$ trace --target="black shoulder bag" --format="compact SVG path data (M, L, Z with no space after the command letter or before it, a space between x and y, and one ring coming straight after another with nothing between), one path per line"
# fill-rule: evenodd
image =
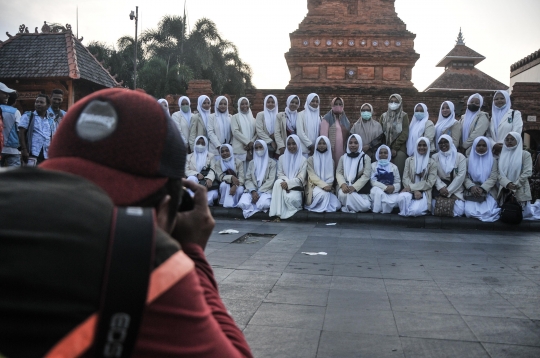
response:
M372 188L371 182L369 179L366 184L358 191L358 194L364 194L369 195ZM365 156L366 154L364 153L358 163L357 170L357 174L361 160L364 164L364 171L365 169L365 160L364 162ZM361 177L357 177L355 180L355 183L359 178Z
M500 219L503 222L508 224L517 225L521 223L523 219L523 209L513 193L507 196L505 203L501 206Z

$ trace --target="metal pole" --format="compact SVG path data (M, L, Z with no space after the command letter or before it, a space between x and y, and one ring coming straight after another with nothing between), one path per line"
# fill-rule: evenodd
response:
M134 89L136 89L137 75L137 37L138 17L138 6L136 6L135 26L135 38L134 63Z

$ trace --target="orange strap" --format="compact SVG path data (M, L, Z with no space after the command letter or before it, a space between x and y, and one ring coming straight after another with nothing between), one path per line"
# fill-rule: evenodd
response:
M194 263L183 251L179 251L152 272L146 301L147 305L151 303L194 269ZM90 348L93 342L98 315L94 313L82 323L75 328L66 336L60 341L47 353L46 358L68 358L80 356Z

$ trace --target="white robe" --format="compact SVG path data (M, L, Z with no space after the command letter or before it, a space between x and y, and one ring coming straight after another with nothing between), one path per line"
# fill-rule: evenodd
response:
M244 193L241 197L237 205L237 207L243 210L243 215L245 219L249 218L257 212L261 211L266 213L270 207L271 203L272 195L269 193L259 193L260 198L254 205L252 202L252 197L250 193Z
M377 173L378 163L374 162L372 165L372 177L371 182L372 188L370 192L370 196L372 203L372 213L381 213L385 214L390 213L398 206L398 196L401 189L401 180L397 166L392 163L389 164L394 175L394 192L390 194L384 192L387 186L377 181L373 174L373 173Z
M297 211L302 210L302 199L303 192L291 190L288 192L281 187L281 182L287 182L289 188L300 187L304 188L304 183L306 179L307 167L307 162L304 158L297 175L293 178L288 178L285 174L283 166L285 155L279 157L278 166L278 178L273 185L272 198L269 216L278 216L282 219L286 219L292 217Z
M497 201L488 193L486 196L486 200L483 202L465 201L464 212L466 217L479 219L480 221L487 222L494 222L498 220L500 215L500 210L501 210L498 206Z
M340 207L341 209L341 204L336 195L331 192L327 192L318 186L313 189L313 199L311 205L305 206L305 209L314 212L336 212Z
M398 205L400 209L399 215L404 216L412 216L414 217L426 215L428 212L427 196L424 191L422 199L418 200L413 200L412 193L405 192L399 194L398 199Z

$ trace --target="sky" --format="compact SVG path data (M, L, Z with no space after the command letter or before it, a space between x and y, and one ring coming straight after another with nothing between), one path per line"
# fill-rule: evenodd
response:
M464 34L466 45L487 58L476 67L505 84L510 84L510 65L540 49L540 0L394 0L397 14L407 25L407 29L416 34L415 49L421 56L414 68L412 81L421 92L445 70L434 66L454 47L460 26ZM215 22L222 36L236 45L243 60L250 65L253 71L253 84L261 89L284 89L291 78L284 56L290 47L289 33L294 32L307 13L307 0L187 0L187 10L190 28L199 18L206 17ZM112 45L123 35L135 35L134 22L129 19L129 12L139 5L139 32L156 27L163 15L183 15L184 0L115 0L66 0L62 2L40 2L33 0L9 1L2 1L0 16L0 40L6 41L6 30L14 36L23 22L32 33L36 26L40 29L44 21L64 24L69 23L76 32L76 10L78 6L79 19L78 32L85 45L94 40L106 42Z

